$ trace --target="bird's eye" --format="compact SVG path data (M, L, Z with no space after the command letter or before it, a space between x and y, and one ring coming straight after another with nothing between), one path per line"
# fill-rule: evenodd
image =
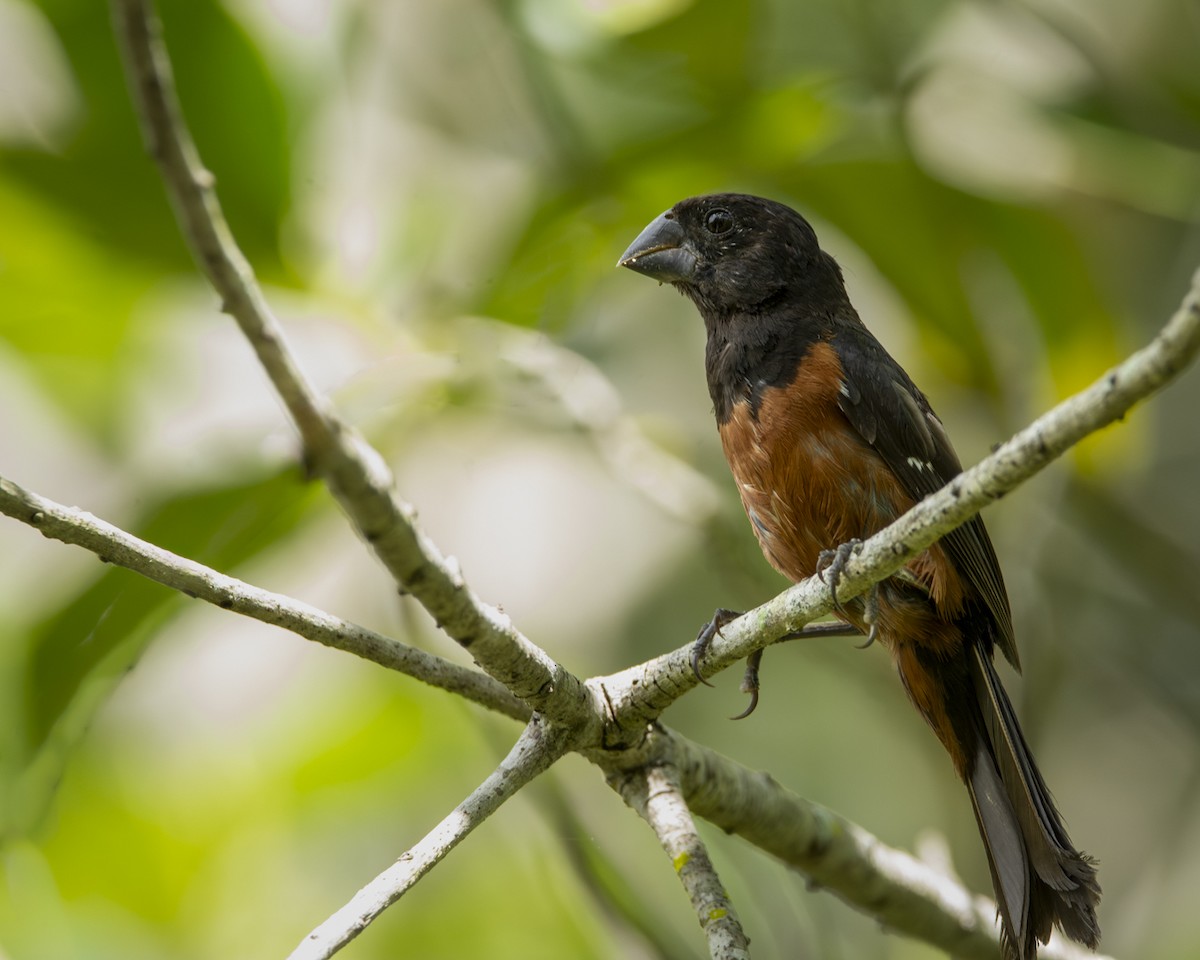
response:
M733 226L733 219L731 214L725 209L715 209L708 214L705 220L705 227L708 232L715 234L722 234L728 232Z

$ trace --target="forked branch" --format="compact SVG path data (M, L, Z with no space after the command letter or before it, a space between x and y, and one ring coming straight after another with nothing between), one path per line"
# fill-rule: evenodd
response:
M317 931L294 956L329 956L413 883L490 811L485 787L506 797L568 749L579 749L604 768L641 778L647 789L667 758L678 766L680 791L691 809L806 871L861 908L896 927L966 956L995 956L996 932L983 907L958 885L940 877L932 897L910 858L892 861L874 839L830 814L809 836L801 799L781 796L778 786L694 746L662 741L671 731L646 731L666 706L695 685L688 647L585 685L517 630L507 617L475 596L456 567L417 527L412 509L395 494L390 472L378 454L335 416L298 369L249 267L229 233L213 189L213 177L203 169L179 111L166 56L148 0L113 0L117 28L148 145L162 172L183 230L201 268L249 340L298 428L309 461L393 576L486 671L538 714L502 768L429 837ZM889 575L951 529L1037 472L1079 440L1122 415L1177 374L1200 350L1200 273L1182 306L1153 343L1124 362L1087 390L1067 400L865 544L837 589L846 600ZM705 672L715 672L829 611L829 587L811 578L727 626L710 647ZM843 856L842 869L815 855L821 845ZM533 730L554 731L553 747L531 743ZM655 795L670 807L677 795L670 780ZM793 824L764 834L755 825L765 822ZM1044 957L1073 955L1052 943ZM766 807L774 811L769 822L760 817Z

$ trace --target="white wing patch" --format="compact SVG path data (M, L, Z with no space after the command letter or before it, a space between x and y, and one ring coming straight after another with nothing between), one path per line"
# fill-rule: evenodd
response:
M927 469L932 472L933 468L931 462L922 460L916 457L907 457L907 464L918 471L922 471Z

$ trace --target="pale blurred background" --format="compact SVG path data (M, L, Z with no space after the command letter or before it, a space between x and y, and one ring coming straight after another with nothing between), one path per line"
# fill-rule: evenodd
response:
M685 300L612 266L643 223L687 194L735 188L783 199L803 211L841 262L863 317L933 399L967 463L1147 339L1177 304L1200 257L1200 6L1191 0L693 2L172 0L161 5L186 112L232 223L311 375L386 453L423 524L479 591L578 675L612 671L686 643L716 606L749 607L784 587L758 555L721 460L702 376L702 326ZM0 518L0 958L279 958L470 791L504 754L518 727L384 670L189 600ZM393 587L318 485L302 483L294 436L241 337L192 268L130 110L104 5L93 0L0 0L0 475L122 525L161 545L453 658L460 655ZM1128 960L1190 960L1200 952L1200 381L1195 373L986 512L1009 583L1026 675L1010 689L1075 840L1102 862L1104 948ZM703 942L671 869L648 831L585 763L572 757L501 812L344 953L345 957L693 957ZM666 715L677 728L859 822L888 842L944 859L977 891L991 889L967 800L938 747L906 702L883 652L833 640L769 653L758 713L738 724L737 670L685 698ZM704 830L760 958L918 960L938 952L892 935L737 840Z

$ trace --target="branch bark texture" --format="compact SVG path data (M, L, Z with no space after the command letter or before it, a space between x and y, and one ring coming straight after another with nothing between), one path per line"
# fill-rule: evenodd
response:
M326 646L339 649L453 693L517 720L529 720L530 709L501 684L482 673L453 663L337 617L295 599L259 588L142 540L78 508L65 506L26 490L10 480L0 476L0 511L39 530L45 537L85 548L107 562L114 563L184 594L265 623L275 625Z
M750 960L749 941L698 831L683 793L673 759L661 756L659 761L610 778L610 784L650 826L658 838L687 894L708 941L710 956L715 960Z

